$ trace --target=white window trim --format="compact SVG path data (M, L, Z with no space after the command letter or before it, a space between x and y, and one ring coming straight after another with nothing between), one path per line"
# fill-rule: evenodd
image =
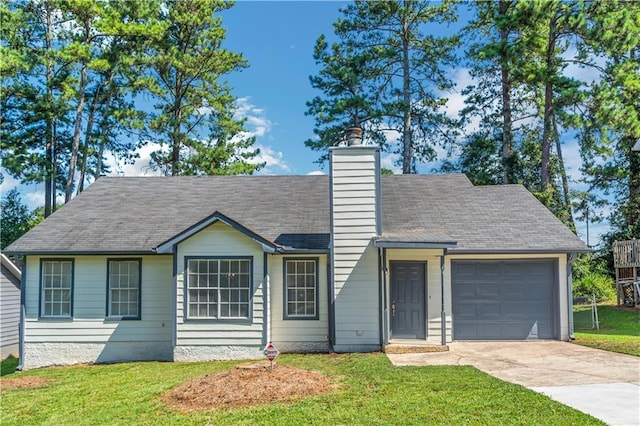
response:
M283 320L319 320L319 257L288 257L283 259ZM299 314L290 314L288 311L288 307L289 299L288 301L287 270L287 262L314 262L315 275L314 298L314 315L308 314L303 315Z
M141 298L142 268L142 258L107 258L107 292L106 315L106 319L125 320L141 320L141 304L142 296ZM112 315L112 302L111 273L111 262L137 262L138 266L137 301L136 299L137 307L137 315Z
M74 292L74 286L75 264L74 259L70 258L44 258L40 260L40 294L39 317L45 319L69 319L73 318ZM69 287L61 288L63 287L55 288L46 288L44 280L45 276L45 263L55 263L61 263L66 262L70 263L70 274ZM47 289L56 290L67 290L70 292L68 304L69 304L69 315L59 315L47 314L45 311L45 305L46 301L44 296Z
M247 321L251 322L253 319L253 256L185 256L184 281L184 316L185 320L202 321L220 321L224 322L235 321ZM217 276L220 277L220 262L225 261L246 261L248 264L248 287L233 287L232 289L246 290L248 294L246 303L241 303L247 305L247 316L220 316L221 306L223 303L220 296L220 291L226 288L218 286L213 288L218 290L217 307L218 316L198 316L190 315L190 306L191 302L189 292L191 290L205 289L201 287L190 287L189 277L190 273L189 265L191 261L218 261L218 271Z

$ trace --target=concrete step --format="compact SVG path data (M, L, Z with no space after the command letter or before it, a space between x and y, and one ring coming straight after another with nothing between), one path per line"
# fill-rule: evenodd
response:
M385 353L394 354L417 353L421 353L444 352L449 351L449 345L421 344L407 344L391 343L384 346L383 350Z

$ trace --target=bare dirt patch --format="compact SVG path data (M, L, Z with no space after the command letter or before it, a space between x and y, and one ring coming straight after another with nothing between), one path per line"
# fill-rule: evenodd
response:
M258 364L249 365L245 364L224 372L213 375L207 375L189 381L166 393L160 398L162 402L171 407L184 411L193 411L219 409L228 409L240 407L278 402L289 402L331 391L333 386L327 376L321 373L284 366L274 366L271 370L264 365Z
M22 376L13 378L5 379L4 378L0 379L0 393L10 389L33 388L37 388L44 387L50 385L50 381L42 377L28 376Z

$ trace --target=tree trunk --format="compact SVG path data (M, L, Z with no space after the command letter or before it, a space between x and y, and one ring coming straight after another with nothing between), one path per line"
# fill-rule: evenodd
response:
M550 185L550 154L552 118L554 113L553 104L553 88L552 77L548 74L552 68L555 48L556 34L556 25L555 16L551 16L549 23L549 34L545 70L547 74L545 78L543 129L541 152L540 191L546 191Z
M53 120L53 136L52 140L53 144L52 149L52 164L53 168L51 178L52 197L51 212L55 212L57 209L57 187L58 165L57 160L58 156L57 145L58 145L57 140L58 136L57 129L57 121Z
M107 128L109 123L107 119L103 115L103 119L100 126L98 151L96 156L98 160L96 166L95 177L94 175L95 180L99 179L102 175L103 169L103 159L106 141L107 140L106 136ZM110 111L112 105L113 99L113 91L108 89L106 94L105 105L105 112Z
M68 176L65 191L65 203L69 202L72 198L75 173L80 145L82 118L82 114L84 106L87 71L88 66L86 58L82 60L80 79L80 83L78 93L78 101L76 111L74 126L74 134L72 144L72 148L69 166ZM88 44L90 37L90 23L85 22L85 26L84 30L85 40Z
M91 104L85 132L85 141L82 152L82 157L80 177L76 195L80 194L84 189L84 182L86 177L86 173L92 136L92 130L99 97L100 97L102 85L99 85L93 98Z
M628 192L629 190L628 213L626 219L629 226L629 229L636 233L634 238L640 238L640 152L629 151L629 183ZM629 144L629 150L638 141L630 135L625 142Z
M563 159L562 150L559 135L557 128L557 124L554 115L553 120L553 127L555 143L558 157L559 165L560 172L562 181L563 195L565 206L567 212L569 224L568 225L571 230L575 232L576 231L575 222L572 211L570 192L569 183Z
M176 76L175 98L173 110L174 119L172 137L171 175L175 176L179 175L180 157L180 150L182 141L182 137L180 133L181 115L181 100L182 88L180 75Z
M46 218L52 214L52 204L55 204L55 182L53 178L55 167L53 160L54 156L53 152L54 148L53 136L53 117L47 113L45 127L45 149L46 161L44 181L45 185L45 196L44 217ZM53 67L51 58L49 57L46 63L46 69L45 73L47 96L49 106L51 106L51 100L53 99L52 78ZM45 49L47 53L51 51L51 34L52 30L51 15L49 11L49 5L46 1L45 6L46 31L45 32Z
M65 191L65 203L69 202L72 197L75 174L80 144L82 117L82 113L84 106L84 92L86 83L87 65L84 61L82 65L77 107L76 112L74 130L74 134L72 144L72 149L69 166L68 176Z
M503 178L503 184L507 184L511 183L513 174L512 153L513 136L512 127L511 100L510 94L511 88L511 84L509 72L508 43L509 29L504 23L500 30L501 52L500 50L501 70L502 106L503 124L503 128L502 137L503 141L502 152ZM509 5L509 1L503 0L499 0L499 15L502 17L506 16Z
M412 122L411 105L410 77L409 60L409 41L407 37L407 23L403 22L402 48L403 50L402 54L403 80L403 100L404 104L403 119L403 174L410 174L413 170L412 166L413 148L411 126Z

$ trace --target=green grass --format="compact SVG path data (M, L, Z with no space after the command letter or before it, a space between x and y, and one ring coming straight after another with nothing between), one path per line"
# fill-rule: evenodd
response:
M312 355L282 355L278 360L280 364L322 372L329 375L338 386L330 393L305 399L292 404L273 404L223 411L182 413L166 407L157 399L162 393L188 380L206 374L211 374L233 367L234 362L188 363L161 363L157 362L49 368L11 374L4 377L39 376L47 378L51 383L47 388L6 390L3 394L1 424L12 425L38 424L47 425L132 425L137 424L170 425L247 425L251 424L304 425L312 424L373 425L393 424L518 425L546 424L565 425L603 424L598 420L518 385L501 381L468 366L394 367L383 354Z
M10 356L3 360L0 366L0 377L14 373L18 364L18 359L12 356Z
M598 312L600 330L588 329L591 325L591 307L579 306L574 307L575 339L574 343L595 348L632 355L640 356L640 311L607 305L598 305Z

